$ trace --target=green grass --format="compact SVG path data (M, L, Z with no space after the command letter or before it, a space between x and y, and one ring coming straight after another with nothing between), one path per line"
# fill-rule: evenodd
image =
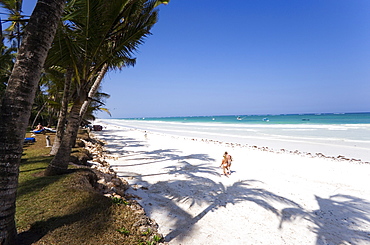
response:
M120 199L113 199L105 197L96 191L91 184L95 175L92 170L85 168L78 168L65 175L47 177L42 174L53 157L48 156L50 149L45 147L45 136L38 134L36 143L25 146L20 169L19 184L17 201L16 218L17 227L21 244L120 244L124 245L145 244L155 244L162 238L158 233L151 237L152 233L143 234L133 224L137 221L138 217L131 209L127 201Z

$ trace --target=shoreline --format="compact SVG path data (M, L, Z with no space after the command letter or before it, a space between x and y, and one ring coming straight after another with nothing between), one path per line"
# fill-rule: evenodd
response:
M370 242L366 231L370 231L370 193L365 187L370 177L370 165L339 158L335 159L309 155L298 152L277 152L265 147L246 146L202 139L176 137L116 126L107 124L102 131L94 133L98 138L107 141L106 148L114 158L108 162L119 176L124 178L131 184L128 193L141 197L138 201L149 217L154 219L159 224L159 230L170 244L268 244L315 244L321 244L325 240L331 244L349 243L364 244ZM226 149L234 158L231 177L220 176L221 170L219 166L222 155ZM345 224L344 220L355 222L350 225Z
M183 125L174 123L156 122L134 121L134 122L111 119L106 120L101 119L96 122L106 123L118 126L123 125L129 128L182 138L186 138L219 142L249 147L278 152L289 152L299 154L305 154L335 159L340 158L366 163L370 163L370 140L361 140L362 135L366 135L370 130L370 125L292 125L244 125L240 128L229 127L222 125L213 126L195 125L191 124ZM361 131L357 131L357 127L361 127ZM357 135L354 138L351 134ZM312 127L316 128L313 131Z

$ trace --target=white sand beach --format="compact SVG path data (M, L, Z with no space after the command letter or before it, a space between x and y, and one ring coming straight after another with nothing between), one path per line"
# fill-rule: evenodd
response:
M347 161L340 161L324 158L265 151L239 145L233 145L201 139L194 139L169 136L101 123L104 127L103 131L93 133L100 139L106 142L106 148L115 159L109 159L109 163L119 176L124 178L132 185L128 192L138 196L138 201L144 208L148 216L156 220L159 225L159 232L163 234L167 242L174 245L225 244L298 244L302 245L347 244L370 244L370 164ZM230 152L234 160L231 167L232 173L230 177L222 176L220 165L224 151Z

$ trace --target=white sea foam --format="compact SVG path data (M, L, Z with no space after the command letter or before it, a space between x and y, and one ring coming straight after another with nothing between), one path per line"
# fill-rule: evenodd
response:
M241 144L251 145L255 145L259 147L268 147L274 149L298 150L303 152L320 153L332 156L344 155L352 158L361 159L364 161L370 161L370 125L366 124L342 124L338 125L322 124L236 124L226 123L174 122L139 120L128 120L108 119L109 123L112 124L148 131L175 136L202 139Z

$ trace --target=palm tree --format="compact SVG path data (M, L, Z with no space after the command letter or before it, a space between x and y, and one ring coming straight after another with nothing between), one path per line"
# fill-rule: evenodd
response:
M86 122L95 120L96 118L94 114L96 111L100 111L105 112L111 116L111 114L108 108L102 107L105 105L105 101L109 98L110 98L110 95L105 93L99 92L100 88L99 89L95 94L93 98L92 97L88 107L84 114L82 121Z
M102 69L99 73L89 91L87 100L85 100L80 110L80 118L83 119L93 99L97 92L100 87L101 82L108 69L108 63L104 64Z
M98 90L100 86L102 80L108 69L108 65L109 64L105 63L102 68L94 82L94 84L92 85L88 94L88 98L83 104L80 110L80 118L82 119L87 111L92 99Z
M134 60L132 57L133 53L143 41L146 36L150 34L150 30L157 20L157 11L155 8L157 1L140 0L134 1L127 0L97 1L76 0L67 10L64 19L69 21L64 21L63 30L64 35L59 38L58 34L51 51L53 63L58 64L66 63L71 64L74 71L74 82L76 86L74 93L73 105L69 114L67 127L59 149L54 158L51 162L45 174L50 175L64 173L68 166L68 162L71 149L71 143L77 134L81 119L80 114L82 105L88 98L88 93L99 74L105 74L104 69L117 67L117 65L123 66L132 65Z
M46 118L46 122L43 123L46 125L56 125L58 118L58 114L61 108L62 104L61 102L64 95L64 88L66 80L66 74L65 70L60 68L61 67L53 66L50 68L45 66L45 71L42 77L40 84L43 88L43 91L46 93L47 97L46 101L47 105L44 111L44 114Z
M64 0L39 0L25 30L25 35L3 98L0 108L0 181L1 185L0 194L0 244L5 245L16 244L15 209L15 203L20 161L23 148L23 143L33 101L43 65L55 34L64 5Z
M2 40L0 40L0 98L2 98L3 94L5 91L9 77L10 77L13 67L15 59L14 49L12 48L8 48L4 45Z
M93 96L94 96L98 89L104 76L108 70L108 63L105 63L102 68L97 78L95 79L94 83L91 88L88 95L88 100L85 101L81 109L80 113L80 117L83 118L84 114L85 114ZM135 60L127 58L124 60L122 60L122 57L118 57L118 64L114 64L114 62L110 61L112 70L113 69L118 68L120 69L128 65L132 65L132 67L135 63ZM161 4L168 4L170 0L164 0L162 1L159 0L155 1L154 6L155 7L159 6Z
M4 20L1 20L0 29L0 98L1 98L6 88L8 79L9 79L14 64L15 58L15 53L19 47L20 41L20 33L24 26L24 22L23 17L24 17L21 13L22 0L0 0L0 7L8 11L8 18ZM5 38L11 42L13 47L9 47L5 46L4 41ZM2 23L8 22L12 23L5 29L3 34Z
M6 21L12 23L4 30L6 35L6 36L12 44L13 49L14 48L19 49L20 46L22 33L25 26L25 22L29 20L24 18L29 16L22 15L22 6L23 0L1 0L0 5L3 9L7 9L9 13L9 17Z
M50 155L55 155L57 152L60 146L64 133L64 129L67 119L68 108L68 104L70 100L70 94L72 78L73 74L73 70L70 67L66 70L64 78L64 84L63 95L61 105L59 112L55 138L50 153Z

